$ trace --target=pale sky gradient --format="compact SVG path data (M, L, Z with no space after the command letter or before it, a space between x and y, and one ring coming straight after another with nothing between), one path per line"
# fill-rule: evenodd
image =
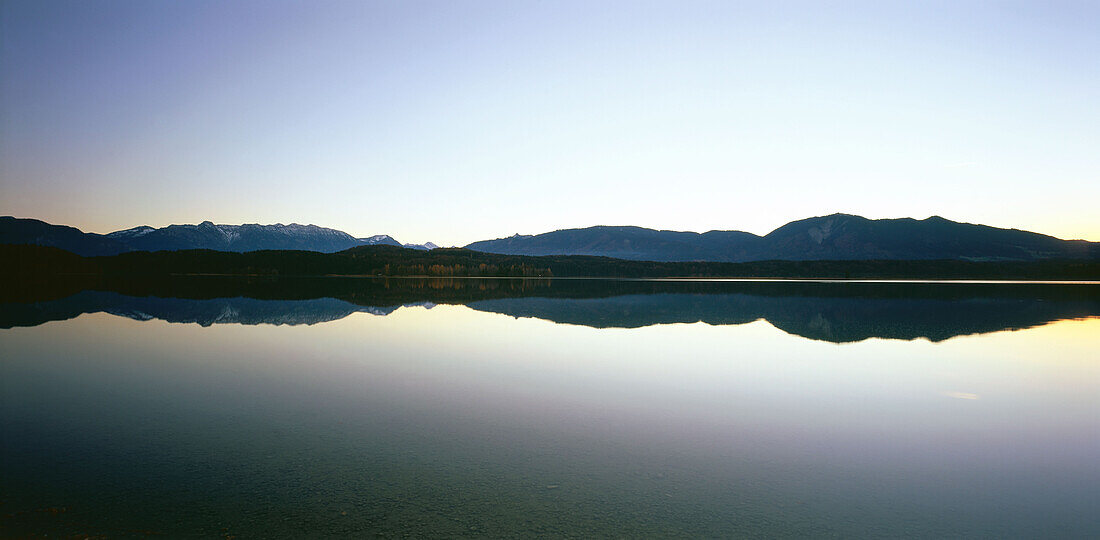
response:
M314 223L362 236L385 233L404 241L460 245L482 239L599 224L628 224L678 230L740 229L762 234L793 219L842 211L873 217L943 217L1100 242L1100 2L506 2L44 1L0 0L0 215L33 217L94 232L173 223Z

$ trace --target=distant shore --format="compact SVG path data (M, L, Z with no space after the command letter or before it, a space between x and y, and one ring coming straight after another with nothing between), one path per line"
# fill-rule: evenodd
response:
M305 251L256 251L243 253L202 250L131 252L113 256L83 257L57 248L27 245L0 245L1 275L11 277L39 277L67 275L106 276L158 276L183 275L336 277L523 278L595 278L693 280L697 279L819 281L881 280L903 282L939 281L1042 282L1100 282L1100 261L1086 260L1000 261L933 260L764 261L740 263L638 261L589 256L534 256L502 255L459 249L414 250L388 246L366 246L330 254Z

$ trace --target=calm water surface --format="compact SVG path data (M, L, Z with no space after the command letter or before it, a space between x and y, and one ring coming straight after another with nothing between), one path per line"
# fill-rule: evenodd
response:
M992 537L1100 537L1100 303L1095 285L965 287L942 285L661 284L655 285L528 283L367 285L353 281L313 293L250 285L237 295L223 287L179 287L154 295L102 286L4 303L0 316L0 536L74 535L266 538L373 535L391 536Z

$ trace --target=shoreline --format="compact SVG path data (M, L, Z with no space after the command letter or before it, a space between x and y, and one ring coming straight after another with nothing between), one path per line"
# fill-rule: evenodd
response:
M329 278L352 279L436 279L469 280L569 280L651 282L683 282L700 283L713 282L780 283L784 282L799 283L922 284L952 284L973 285L977 284L1060 285L1100 285L1100 280L1050 279L1023 280L1019 279L962 279L940 278L889 278L799 277L705 277L683 276L654 277L598 276L464 276L408 275L338 274L319 274L283 275L260 273L187 273L111 274L89 273L58 273L40 277L36 276L30 280L38 280L51 277L73 277L123 279L149 279L169 277L230 277L284 279L308 279Z

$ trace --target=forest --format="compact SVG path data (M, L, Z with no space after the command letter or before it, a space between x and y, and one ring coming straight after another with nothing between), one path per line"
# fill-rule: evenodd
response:
M315 252L270 250L240 253L205 250L130 252L112 256L84 257L55 248L25 245L0 245L0 274L8 276L43 277L62 275L135 276L196 275L279 276L382 276L485 277L726 278L921 279L1059 280L1100 280L1100 262L1081 260L1009 261L922 260L774 261L741 263L632 261L595 256L526 256L493 254L456 248L423 251L390 246L362 246L331 254Z

